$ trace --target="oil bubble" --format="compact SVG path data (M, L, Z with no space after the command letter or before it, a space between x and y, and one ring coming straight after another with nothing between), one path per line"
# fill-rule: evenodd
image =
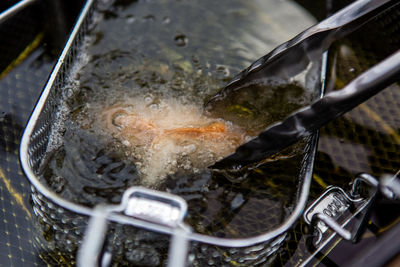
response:
M162 19L162 23L165 24L169 24L171 20L168 16L166 16Z
M135 22L136 20L136 18L132 16L130 17L128 17L126 21L128 24L131 24Z
M159 105L154 103L152 104L150 104L149 107L151 110L155 110L159 109Z
M128 140L124 140L123 139L122 144L128 147L132 145L131 144Z
M144 100L146 104L151 104L152 103L154 99L153 95L149 94L145 96Z
M223 65L216 65L216 69L218 74L221 78L224 78L229 77L230 73L229 68L227 66Z
M152 22L156 20L156 17L154 15L148 14L150 15L147 15L143 17L143 21L145 22L149 21Z
M192 55L192 62L197 65L201 64L200 63L200 58L196 55Z
M183 34L178 34L180 35L176 35L174 38L175 45L179 47L183 47L187 45L188 43L188 38Z

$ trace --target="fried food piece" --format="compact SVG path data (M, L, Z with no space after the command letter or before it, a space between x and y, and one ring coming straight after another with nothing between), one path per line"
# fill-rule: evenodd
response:
M217 142L230 143L235 147L239 145L243 142L243 134L236 133L230 130L225 122L218 121L209 123L203 126L183 127L167 129L161 128L154 123L144 118L133 112L128 110L129 106L114 106L103 112L103 120L106 124L106 128L111 131L116 138L128 140L133 145L150 145L153 147L164 139L168 139L175 140L177 145L191 140L195 140L198 142L208 142L215 143Z
M122 105L124 106L115 106L108 109L103 112L102 121L105 122L106 129L112 132L113 136L119 139L126 140L133 144L139 146L150 145L155 137L159 134L159 129L151 122L140 117L136 114L128 110L129 106Z
M174 106L154 113L150 110L137 108L127 105L115 105L103 111L101 117L102 123L107 131L111 132L114 137L119 140L133 152L136 163L140 161L143 185L152 186L160 182L166 175L174 172L178 169L187 170L194 170L207 167L219 159L232 153L236 147L243 143L246 137L243 132L224 121L204 117L195 109L182 109L182 106Z

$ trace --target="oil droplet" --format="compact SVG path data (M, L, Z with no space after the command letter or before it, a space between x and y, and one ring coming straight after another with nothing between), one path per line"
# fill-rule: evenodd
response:
M154 99L153 95L149 94L145 96L144 101L146 104L151 104L154 100Z
M219 76L221 76L221 78L224 78L229 77L230 73L229 68L227 66L221 65L217 64L219 65L216 65L216 69Z
M159 108L158 104L154 103L152 104L150 104L149 107L151 110L157 110Z
M143 17L143 21L147 22L148 21L152 22L156 20L156 17L154 15L148 14L150 15L147 15Z
M186 46L188 43L188 38L183 34L178 34L180 35L176 35L174 39L176 45L180 47Z
M126 22L129 24L131 24L135 22L136 20L137 19L133 16L129 16L128 18L127 16Z
M167 16L163 18L162 23L165 24L169 24L171 20L171 19Z

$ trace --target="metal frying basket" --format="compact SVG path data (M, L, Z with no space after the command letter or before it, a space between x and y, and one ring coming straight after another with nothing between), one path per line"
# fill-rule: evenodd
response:
M63 262L70 264L75 262L75 255L80 247L78 255L78 264L86 266L109 262L123 256L135 258L143 262L144 258L149 258L147 265L160 265L160 261L150 259L154 248L148 245L140 249L134 248L129 252L117 250L121 243L134 243L141 242L141 237L146 236L146 242L170 244L165 253L170 266L192 265L196 266L213 265L253 265L267 263L281 246L287 236L286 233L301 215L305 207L310 186L317 141L317 134L310 136L304 149L298 181L297 203L286 220L276 228L262 234L246 238L222 238L191 232L190 227L183 222L187 203L180 197L166 193L137 187L130 188L125 192L121 205L101 205L91 208L74 203L61 197L50 189L40 175L41 169L46 163L46 156L53 125L58 120L57 113L67 75L71 72L72 64L78 58L78 51L89 28L95 6L95 0L88 0L85 5L58 61L31 116L22 138L20 155L23 169L31 184L33 207L46 240L37 241L43 250L56 252L52 257L62 257ZM162 245L159 250L166 250Z

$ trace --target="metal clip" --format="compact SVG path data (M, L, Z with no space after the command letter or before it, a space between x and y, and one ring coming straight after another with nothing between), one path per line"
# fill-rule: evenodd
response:
M78 266L92 267L97 266L109 266L112 256L110 253L103 253L104 240L106 236L108 223L113 214L123 214L132 220L143 221L171 229L172 235L170 243L170 253L175 256L169 258L168 266L184 266L188 247L188 233L191 231L182 223L187 211L187 204L185 200L175 195L139 187L132 187L125 191L120 205L105 205L101 204L95 207L88 224L84 238L78 252L77 263Z
M376 196L378 189L378 181L373 177L367 174L362 174L355 178L351 192L348 194L341 188L333 186L329 187L324 193L308 207L304 214L304 221L313 227L317 234L317 239L313 242L315 247L319 247L330 240L335 233L339 235L343 238L355 242L357 241L364 227L363 227L370 213L371 208ZM371 188L367 197L361 197L359 192L361 184L365 183ZM360 213L362 217L358 219L358 222L352 231L346 229L345 226L357 216L359 216ZM327 233L329 229L333 230L333 235L331 232Z
M395 200L400 200L400 171L394 175L384 174L380 179L380 190L384 196L385 195L388 199Z
M124 214L140 219L169 226L174 227L182 222L187 211L187 203L181 198L175 195L161 192L140 187L135 187L127 190L124 194L121 204Z

